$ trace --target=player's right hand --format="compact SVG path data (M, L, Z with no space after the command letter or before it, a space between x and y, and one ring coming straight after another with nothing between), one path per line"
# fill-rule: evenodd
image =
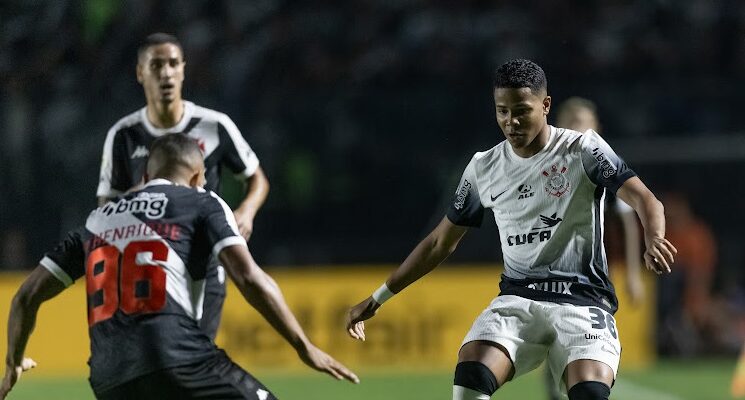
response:
M347 380L356 384L359 383L359 378L349 369L326 353L321 350L309 342L302 350L298 351L298 353L302 361L315 370L329 374L339 380Z
M377 311L380 306L372 297L368 297L368 298L350 309L348 312L346 320L346 327L347 331L352 338L364 341L366 339L364 331L364 321L371 318L376 315Z
M20 378L23 372L35 367L37 365L35 361L30 358L24 357L20 366L6 366L6 373L2 382L2 385L0 385L0 400L4 400L13 387L17 382Z

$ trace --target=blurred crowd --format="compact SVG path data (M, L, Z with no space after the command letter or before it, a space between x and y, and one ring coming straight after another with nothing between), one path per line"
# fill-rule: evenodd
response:
M11 0L0 4L0 185L0 268L28 268L61 234L82 219L93 206L102 146L107 129L120 117L145 105L134 75L137 42L154 30L175 33L183 43L186 62L185 98L229 114L257 152L273 186L265 212L259 216L251 247L266 264L399 261L423 232L441 216L460 173L473 152L493 146L501 137L493 118L490 75L495 66L513 57L532 58L545 68L555 101L579 94L596 100L603 118L604 133L612 144L615 138L672 137L717 134L742 134L739 90L745 85L745 2L734 0L539 1L417 0L257 0L129 1L107 0ZM728 196L742 195L742 184L730 184L745 164L730 161L714 165L636 166L653 187L682 192L711 224L710 236L718 235L719 256L696 262L709 274L706 284L743 302L742 284L745 256L740 247L745 216L728 209ZM494 243L475 237L455 257L470 261L494 261L499 254Z

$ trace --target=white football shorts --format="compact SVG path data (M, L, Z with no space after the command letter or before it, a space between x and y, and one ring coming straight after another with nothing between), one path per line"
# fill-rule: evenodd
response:
M537 368L545 359L557 385L564 388L563 375L565 368L570 362L581 359L588 359L603 362L612 368L615 377L617 373L620 359L621 347L614 317L607 312L598 307L536 301L513 295L497 296L477 318L462 343L480 340L498 343L506 349L516 370L513 379Z

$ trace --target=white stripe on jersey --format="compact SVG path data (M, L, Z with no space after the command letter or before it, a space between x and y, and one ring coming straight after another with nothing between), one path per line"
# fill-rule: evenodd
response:
M195 105L194 106L194 117L207 119L216 121L224 127L235 147L239 156L246 167L246 169L239 174L245 177L250 177L254 175L259 165L259 161L255 153L243 137L235 124L226 114ZM205 157L211 153L217 146L219 138L215 137L212 150L209 150L211 139L205 139Z
M111 188L111 182L113 170L113 146L115 137L117 132L122 129L133 125L139 122L141 109L120 119L108 132L105 141L102 156L98 187L96 195L102 197L112 198L121 194L119 191Z
M65 287L69 287L73 282L71 278L56 262L45 255L39 263L41 265L65 285Z

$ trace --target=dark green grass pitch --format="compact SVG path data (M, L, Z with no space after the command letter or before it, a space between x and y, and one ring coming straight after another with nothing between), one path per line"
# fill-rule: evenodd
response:
M434 373L414 372L386 372L361 372L362 384L356 385L336 381L332 378L317 374L290 375L256 374L280 399L325 400L334 399L375 400L418 399L451 400L452 373L448 371ZM621 371L618 381L612 392L611 400L731 400L728 394L731 375L734 367L735 360L713 361L665 361L646 371ZM33 371L25 376L8 398L17 400L94 399L85 378L66 379L34 378ZM544 399L541 371L536 371L504 386L495 395L492 399Z

